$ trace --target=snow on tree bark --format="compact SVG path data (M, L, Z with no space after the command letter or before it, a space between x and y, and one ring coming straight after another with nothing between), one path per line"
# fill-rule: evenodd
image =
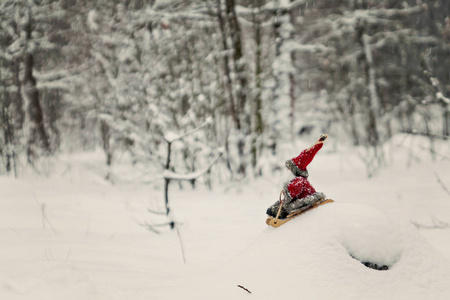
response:
M275 1L276 12L274 18L274 25L276 49L274 61L272 66L275 80L273 106L273 118L269 119L272 127L271 137L275 151L277 142L285 142L291 139L292 128L291 117L292 114L291 109L291 82L290 77L295 71L293 67L291 53L292 55L292 49L289 44L293 37L293 27L290 21L289 12L287 8L289 1Z

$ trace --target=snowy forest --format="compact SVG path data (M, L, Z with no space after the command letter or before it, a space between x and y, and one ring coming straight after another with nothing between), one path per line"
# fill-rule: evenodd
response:
M223 154L219 163L231 179L260 175L274 167L266 162L287 142L312 134L325 132L351 145L364 147L368 176L374 174L385 158L380 146L399 132L429 137L431 152L434 139L447 139L449 135L450 51L450 1L420 0L339 0L225 0L174 1L136 0L111 1L59 0L5 0L0 2L0 126L0 173L18 176L25 165L39 169L39 161L59 153L88 150L100 147L104 150L106 167L114 164L116 158L124 153L131 157L131 163L162 171L166 165L167 141L171 135L183 134L207 123L204 129L178 143L172 159L180 173L193 172L204 167L222 150Z
M450 299L450 0L0 0L0 299L91 299L95 300L126 299L286 299L409 300Z

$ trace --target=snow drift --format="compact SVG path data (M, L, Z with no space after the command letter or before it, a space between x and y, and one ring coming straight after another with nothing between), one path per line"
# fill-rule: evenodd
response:
M276 229L267 227L253 243L215 273L195 278L178 286L177 295L189 295L198 299L238 299L250 297L257 299L272 299L276 298L297 299L382 299L450 299L450 263L425 241L410 224L398 224L379 211L366 205L335 202L313 210ZM368 268L359 261L389 266L389 271L380 271ZM169 292L168 299L174 296ZM173 282L167 284L173 286Z
M353 153L324 151L311 169L312 182L317 190L324 192L336 201L313 210L276 229L265 226L265 211L277 198L280 188L273 176L218 186L212 192L199 186L196 190L172 188L170 194L175 219L180 225L176 231L166 231L158 235L141 224L158 224L160 217L149 214L148 210L160 211L163 206L163 194L156 181L154 187L146 184L155 174L142 176L126 162L109 170L100 167L104 158L102 152L73 154L53 162L58 168L50 178L28 174L19 180L0 176L0 241L0 299L134 299L271 299L409 299L450 299L450 245L448 237L450 232L450 204L447 189L450 178L447 142L435 145L436 161L430 160L425 140L406 136L392 141L391 165L374 178L366 179L364 168ZM104 174L111 171L119 184L111 185L103 180ZM389 270L379 271L365 267L361 262L387 266Z

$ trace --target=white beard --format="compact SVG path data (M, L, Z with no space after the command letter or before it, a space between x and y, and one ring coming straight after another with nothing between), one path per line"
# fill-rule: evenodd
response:
M291 180L295 178L295 177L290 170L286 169L285 172L282 172L278 179L277 186L281 192L281 189L282 191L286 183L290 182Z

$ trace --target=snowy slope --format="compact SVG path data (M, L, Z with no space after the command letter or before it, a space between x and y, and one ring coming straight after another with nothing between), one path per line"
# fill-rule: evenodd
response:
M277 229L268 228L265 223L265 209L275 201L279 193L279 178L267 177L240 183L216 185L212 192L203 188L178 190L176 185L171 185L170 196L173 212L178 224L178 232L163 230L160 235L147 230L142 224L155 224L165 219L151 214L146 209L159 210L163 207L162 190L133 180L121 185L117 171L118 184L112 185L102 180L105 170L100 168L103 158L99 153L86 153L56 160L57 167L53 177L27 175L20 179L0 177L0 299L239 299L245 297L260 299L278 298L295 299L450 299L450 239L450 196L443 187L450 187L450 164L448 143L435 144L436 157L433 161L426 150L420 150L426 141L401 137L392 143L393 152L389 156L389 167L381 170L377 177L368 179L357 155L345 149L333 152L330 147L322 150L310 166L310 179L315 188L337 201L312 211ZM352 257L392 266L389 271L377 271L366 267ZM135 178L139 178L137 171L127 170ZM247 287L251 294L236 285Z
M450 299L450 263L424 240L411 225L395 223L384 214L377 210L364 205L349 203L332 203L310 212L277 229L269 228L262 231L256 240L236 257L217 271L180 284L174 293L167 293L167 299L173 299L191 294L192 299L247 299L250 295L256 299L272 299L282 297L288 299L373 299ZM392 266L389 271L379 271L368 268L350 256L379 264ZM237 286L242 286L251 291L252 295Z

